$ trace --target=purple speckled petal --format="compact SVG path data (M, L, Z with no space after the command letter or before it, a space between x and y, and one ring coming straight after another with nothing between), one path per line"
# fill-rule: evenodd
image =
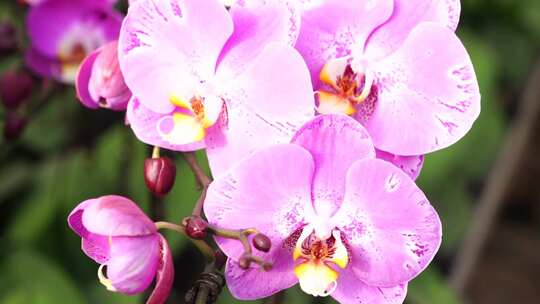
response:
M159 234L160 256L160 260L158 266L156 277L156 285L153 291L147 300L146 304L160 304L165 303L171 291L173 285L174 277L174 269L172 253L170 249L166 239L160 234Z
M405 284L387 288L371 286L367 285L354 275L354 273L349 269L340 272L337 288L331 295L335 299L340 303L347 304L359 304L363 303L370 304L401 304L404 302L407 292L407 285Z
M85 106L92 109L96 109L99 108L98 101L94 100L90 95L89 90L89 84L93 66L95 61L97 57L101 52L101 48L89 54L82 62L77 73L76 80L76 90L77 96L80 102Z
M454 31L457 27L459 21L461 5L459 0L417 0L413 1L407 0L394 0L394 10L392 16L387 22L372 33L366 45L366 53L369 58L383 58L397 50L413 29L422 22L436 22Z
M110 256L110 249L109 238L105 236L100 235L91 233L89 233L86 237L82 238L82 245L81 247L84 253L95 261L100 264L104 264L109 260Z
M270 271L265 271L257 266L245 270L240 268L234 260L229 259L226 265L225 274L227 286L234 297L241 300L252 300L267 297L281 290L294 286L298 281L293 271L294 264L291 252L280 247L275 254L273 261L273 267Z
M218 70L224 79L231 79L245 70L249 63L253 61L264 49L268 43L275 42L294 46L298 34L300 19L298 12L291 3L282 1L240 1L233 5L229 11L233 20L235 30L224 47L220 56L218 66Z
M404 156L396 155L380 150L376 149L376 157L384 160L390 162L404 171L411 179L416 180L420 173L423 166L424 160L424 155L408 156Z
M375 151L369 135L363 126L352 118L342 115L321 115L306 123L294 136L292 143L302 146L310 152L315 161L315 175L313 181L312 196L315 209L319 215L326 216L332 215L342 202L345 191L346 172L353 162L360 159L375 157Z
M113 237L111 241L111 249L110 258L107 263L107 278L111 281L112 285L117 291L127 294L135 294L141 292L147 288L151 283L156 274L160 258L160 239L158 233L140 237Z
M231 18L223 5L217 0L194 1L190 0L141 0L132 4L122 27L119 42L119 61L126 83L133 93L145 106L159 113L170 113L174 107L170 100L172 95L188 100L196 94L201 94L196 87L201 82L206 82L211 80L214 74L218 57L224 45L234 30Z
M139 102L137 98L132 98L128 104L127 113L127 118L134 133L139 140L147 144L157 146L175 151L193 151L203 149L205 146L205 142L203 141L183 145L175 144L161 137L158 131L158 124L163 118L172 114L160 114L152 111Z
M308 120L314 115L314 98L308 70L302 58L292 47L271 42L264 50L250 65L245 72L233 79L223 79L224 93L221 97L226 101L226 108L222 119L213 127L209 129L206 140L208 157L213 175L218 176L224 172L233 164L254 151L274 144L288 143L295 132Z
M424 22L414 29L400 49L384 60L374 65L378 81L378 99L374 112L365 125L370 133L377 148L397 155L421 155L447 147L459 140L469 131L480 112L480 93L473 66L466 50L454 33L447 28L435 23Z
M358 278L368 285L384 287L391 287L408 282L421 272L432 260L441 243L441 225L439 217L423 193L405 173L389 163L378 159L364 159L356 162L348 172L345 198L341 207L332 220L343 233L351 252L351 267Z
M68 223L71 229L82 238L82 250L92 259L101 264L106 262L109 258L109 245L107 236L100 235L89 232L84 226L82 218L86 207L94 201L92 200L87 200L78 205L70 214L68 217Z
M366 41L371 32L386 21L392 15L393 5L393 0L368 1L346 0L323 0L321 4L311 6L302 13L301 29L296 46L304 58L310 70L314 86L317 90L320 84L319 77L320 70L328 60L348 56L355 48L363 49Z
M155 225L134 202L124 197L113 195L108 195L86 201L80 204L85 204L84 211L82 214L82 223L85 229L92 233L107 236L143 236L156 233L156 229Z
M217 177L209 187L204 206L205 213L210 223L222 227L230 229L255 228L269 237L274 245L273 249L296 230L302 226L307 207L310 209L310 193L311 181L314 168L313 160L308 151L296 145L288 144L280 144L258 151L231 168L227 173ZM219 246L228 257L237 260L243 252L242 245L237 241L229 239L215 238ZM271 252L260 256L272 257Z

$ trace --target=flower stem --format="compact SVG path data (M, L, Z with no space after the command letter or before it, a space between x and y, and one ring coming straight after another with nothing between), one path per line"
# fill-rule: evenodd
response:
M192 215L197 216L202 216L203 206L207 191L209 186L213 179L207 175L198 162L196 156L194 152L188 152L183 154L184 158L189 166L195 177L197 181L198 185L201 190L201 194L199 198L193 208Z
M199 250L204 256L208 264L209 263L213 263L215 260L215 256L214 251L206 242L199 240L193 239L188 237L183 226L175 224L168 222L161 221L155 223L158 230L166 229L168 230L172 230L187 237Z
M158 146L154 146L152 152L152 158L159 158L160 156L160 148Z

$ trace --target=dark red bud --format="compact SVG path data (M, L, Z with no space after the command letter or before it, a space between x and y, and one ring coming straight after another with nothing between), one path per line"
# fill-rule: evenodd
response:
M160 197L168 193L172 188L174 184L176 175L176 167L174 163L170 158L166 157L160 157L156 158L149 158L145 160L144 167L144 174L145 182L150 191L152 191L156 196Z
M258 250L263 252L267 252L270 250L271 246L271 241L266 235L259 233L257 234L256 234L252 240L253 246Z
M246 270L250 268L251 264L251 259L249 255L244 253L240 258L238 261L238 264L240 268Z
M0 77L0 98L5 107L9 109L15 109L19 107L23 102L29 98L32 93L33 84L33 80L30 75L24 72L20 71L8 71Z
M204 239L206 236L206 232L208 225L204 220L199 217L192 217L186 220L186 232L188 236L194 239Z
M17 139L21 134L26 126L27 122L27 119L23 117L18 116L14 114L9 114L9 113L5 116L4 129L4 136L7 141L9 141Z
M7 22L0 23L0 56L9 55L13 53L17 50L17 44L16 29L11 23Z

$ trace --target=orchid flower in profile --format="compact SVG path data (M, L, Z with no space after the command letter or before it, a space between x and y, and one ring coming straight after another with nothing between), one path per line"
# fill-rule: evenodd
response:
M204 206L205 214L211 224L234 228L255 227L270 238L272 247L268 253L261 253L261 258L274 264L268 272L254 266L245 271L237 263L244 250L240 244L229 239L216 238L218 245L229 258L225 272L229 289L236 298L243 300L264 298L298 283L303 291L314 296L331 296L341 303L402 303L405 297L407 283L427 267L441 244L441 225L438 215L415 182L400 169L383 160L375 158L375 150L368 132L359 122L345 115L321 115L310 121L297 132L290 144L280 144L260 150L242 160L224 174L216 178L208 190Z
M89 108L95 109L100 107L115 110L125 110L132 95L130 91L125 84L123 76L120 70L118 60L117 41L112 41L92 52L82 62L77 73L76 80L76 85L77 95L82 104Z
M317 97L318 113L340 113L352 116L366 127L377 149L398 155L412 156L426 154L449 146L457 141L467 133L480 113L480 94L473 66L466 50L454 32L459 21L460 5L459 0L384 0L366 1L344 0L315 0L304 3L301 15L302 22L296 46L309 66Z
M110 1L98 0L46 0L31 6L26 18L26 25L30 41L30 46L26 53L26 64L35 72L44 77L50 77L65 83L74 83L76 74L80 64L87 55L106 43L117 39L121 24L122 16L112 8Z
M131 295L142 292L156 279L156 285L147 303L152 304L164 303L170 293L174 277L174 271L172 255L167 242L163 236L157 232L156 226L141 210L135 203L124 197L110 195L84 201L75 208L68 217L69 227L82 238L82 251L100 265L98 272L99 281L109 290ZM106 275L103 271L106 266Z
M300 54L292 47L297 36L298 22L291 7L278 1L237 1L228 12L220 0L140 0L132 4L122 27L119 43L119 61L124 78L134 97L128 106L127 117L135 134L142 142L177 151L191 151L206 148L213 175L218 175L239 159L255 150L272 144L288 142L296 130L314 115L314 97L308 69Z

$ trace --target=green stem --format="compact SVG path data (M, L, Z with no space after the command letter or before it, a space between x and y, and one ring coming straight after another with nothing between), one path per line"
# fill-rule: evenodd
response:
M200 240L196 240L191 238L187 235L183 226L174 224L173 223L161 221L162 222L156 222L155 224L158 230L166 229L174 231L187 237L199 250L204 256L208 264L209 263L213 263L215 260L214 250L205 242Z

